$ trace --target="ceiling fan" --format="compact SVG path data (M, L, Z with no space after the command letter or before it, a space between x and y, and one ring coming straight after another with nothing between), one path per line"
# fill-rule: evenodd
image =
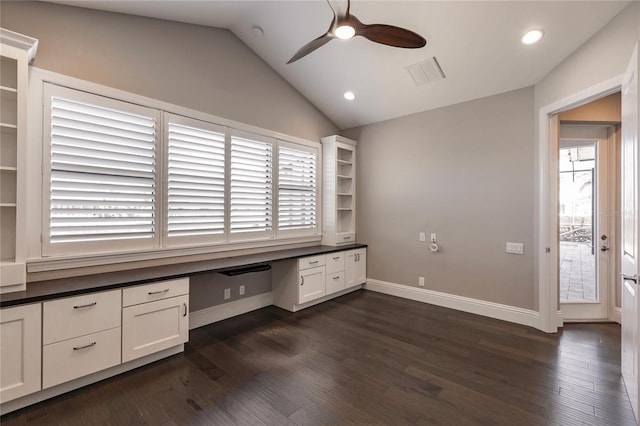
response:
M333 18L329 28L326 33L310 42L297 51L287 63L290 64L300 59L314 51L335 38L346 40L356 36L362 36L374 42L395 47L406 48L420 48L426 45L426 40L418 34L412 31L391 25L381 24L364 24L353 15L350 14L350 0L348 0L346 12L344 16L338 17L331 3L327 0L333 12Z

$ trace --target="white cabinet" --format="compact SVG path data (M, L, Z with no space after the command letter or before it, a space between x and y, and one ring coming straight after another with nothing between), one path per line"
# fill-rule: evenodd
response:
M117 365L121 363L121 305L122 291L118 289L43 302L43 311L42 381L44 389Z
M188 278L126 288L123 293L123 302L125 306L122 311L123 324L122 343L122 361L127 362L184 343L188 341L189 324L188 317L189 295Z
M349 288L358 285L366 283L366 248L362 248L349 251L346 254L346 271L345 288Z
M7 308L0 310L0 403L4 403L20 397L37 391L41 389L41 303Z
M354 243L356 238L355 230L356 207L355 203L356 195L356 150L357 142L340 136L332 136L321 139L323 147L323 225L324 231L322 244L334 246L344 244Z
M26 231L25 218L26 214L25 205L26 181L25 177L26 153L26 126L28 77L28 64L35 56L38 40L0 28L0 237L0 293L24 290L26 285L25 252L24 244Z
M322 297L326 294L325 285L325 267L317 267L309 269L300 272L300 280L298 288L298 293L297 304L303 304L316 299Z
M273 297L274 305L293 312L342 294L366 281L366 248L329 253L324 255L304 257L299 259L276 262L272 265Z

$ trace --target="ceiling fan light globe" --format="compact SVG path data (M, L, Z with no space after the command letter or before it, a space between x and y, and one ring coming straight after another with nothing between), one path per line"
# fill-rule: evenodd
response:
M352 26L348 25L341 25L336 28L334 32L335 36L339 38L344 40L352 38L355 34L355 30Z

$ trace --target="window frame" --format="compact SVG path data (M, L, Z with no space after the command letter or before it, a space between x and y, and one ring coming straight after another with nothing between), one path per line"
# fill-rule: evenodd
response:
M276 158L277 156L277 184L275 197L277 210L275 215L278 220L276 227L278 237L279 236L296 237L322 235L321 228L322 223L321 218L322 214L321 203L322 157L321 147L291 142L284 140L278 140ZM291 149L302 151L311 152L315 154L315 166L316 170L315 179L315 216L316 226L312 228L292 229L280 229L280 213L279 209L280 191L280 147L285 147Z
M80 253L112 253L130 250L148 250L157 247L161 238L161 224L159 220L159 213L161 206L161 195L158 190L162 170L158 167L162 162L162 154L160 149L161 131L161 116L159 110L121 100L49 83L45 83L43 90L44 95L43 110L43 156L42 179L42 204L43 208L42 221L42 256L59 256L76 255ZM57 97L105 108L113 109L153 118L155 122L154 186L153 238L137 238L117 240L108 240L65 242L52 243L50 238L51 226L51 178L52 174L51 161L52 137L51 133L52 119L52 97Z
M163 216L162 241L162 246L166 247L208 245L225 243L228 239L228 211L229 199L228 195L229 169L228 165L230 148L229 129L225 126L202 120L179 115L164 111L163 114L163 134L162 142L164 153L163 171L165 175L163 182L162 189L164 196L161 215ZM168 232L169 224L169 194L169 128L170 123L196 128L217 133L222 133L224 136L224 180L223 189L224 193L223 228L223 232L219 234L180 236L169 236Z
M134 267L137 263L148 267L170 263L188 262L197 259L227 257L236 252L277 250L281 247L320 244L322 237L322 156L319 157L318 234L305 236L287 235L277 231L277 214L274 218L275 233L272 237L197 243L186 241L182 244L168 243L164 233L164 186L156 188L156 200L163 203L156 217L162 232L156 234L157 245L146 244L142 247L129 244L107 247L100 241L91 249L50 250L46 245L50 189L47 180L50 141L45 122L47 116L45 87L50 85L58 88L70 90L154 110L160 115L157 128L158 148L156 162L159 185L165 185L164 178L164 130L163 113L169 113L226 127L229 131L233 129L306 146L317 147L322 153L322 147L319 140L311 140L289 135L167 102L31 66L28 96L28 119L33 125L29 130L26 148L30 158L38 158L24 165L29 181L29 189L26 194L27 220L35 225L26 230L26 260L28 273L38 274L39 279L44 279L55 271L74 269L78 270L102 272L120 271ZM277 194L273 193L274 208L277 213Z
M227 194L229 199L227 219L228 221L228 243L244 241L256 241L276 238L277 220L277 201L274 196L274 190L277 186L277 174L273 171L277 169L277 139L262 135L232 128L229 129L228 172L228 187ZM232 203L232 169L233 137L271 145L271 229L263 231L232 232L232 219L231 215Z

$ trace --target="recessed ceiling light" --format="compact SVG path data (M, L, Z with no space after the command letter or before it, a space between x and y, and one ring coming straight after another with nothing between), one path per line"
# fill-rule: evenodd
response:
M349 91L345 92L344 95L343 95L345 99L350 101L355 99L355 95L352 91Z
M263 37L264 36L264 32L262 28L260 26L256 25L251 28L254 37L259 39Z
M342 25L338 27L337 27L334 32L335 36L339 38L344 40L352 38L355 34L355 30L352 26L348 25Z
M543 30L533 29L535 30L531 30L524 34L521 40L523 44L528 45L534 44L538 42L543 38L544 34Z

